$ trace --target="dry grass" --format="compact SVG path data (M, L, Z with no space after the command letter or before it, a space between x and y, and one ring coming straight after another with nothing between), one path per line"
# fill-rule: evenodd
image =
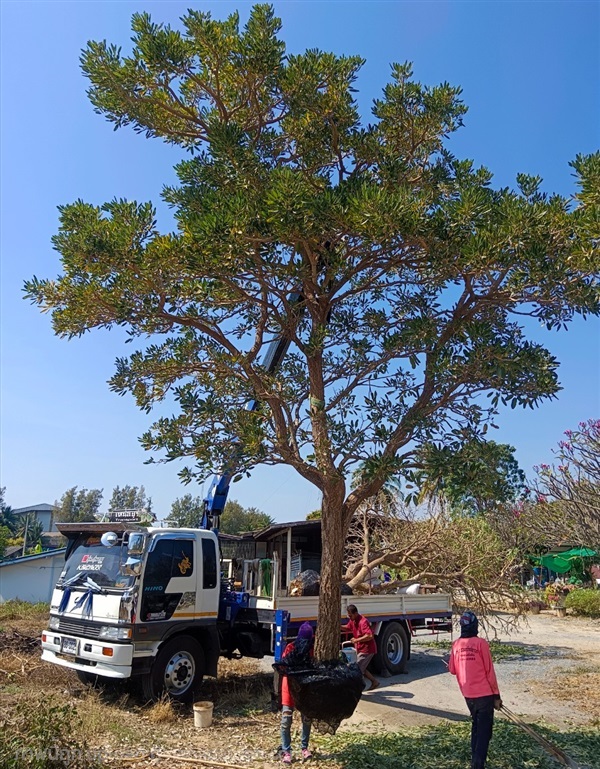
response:
M162 699L150 707L147 712L147 716L150 723L155 724L172 724L177 722L179 717L171 701L165 695Z
M594 665L583 665L560 672L550 684L545 685L546 693L558 699L576 704L579 709L600 721L600 666Z

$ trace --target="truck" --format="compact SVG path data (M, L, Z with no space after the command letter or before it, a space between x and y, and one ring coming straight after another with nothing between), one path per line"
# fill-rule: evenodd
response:
M173 701L192 702L204 676L216 676L219 657L280 658L287 641L294 637L303 621L316 625L319 596L290 595L289 585L280 588L281 563L274 552L270 559L262 559L257 570L255 560L242 564L243 584L238 583L230 565L221 558L218 536L214 529L145 527L133 522L57 523L57 528L68 539L64 568L52 595L49 622L42 635L42 660L75 670L81 681L88 683L138 678L145 698L155 700L166 693ZM339 622L345 618L348 604L354 603L371 622L378 647L373 670L394 675L406 671L412 636L422 632L442 632L451 630L452 608L449 594L432 594L342 595Z

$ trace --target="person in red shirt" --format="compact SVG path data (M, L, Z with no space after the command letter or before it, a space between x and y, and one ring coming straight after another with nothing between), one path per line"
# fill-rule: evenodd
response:
M370 681L371 685L368 691L372 691L378 687L381 683L366 669L377 650L376 642L369 622L367 618L359 614L356 605L350 604L347 608L347 613L349 620L346 626L352 633L351 643L355 646L357 653L357 663L364 677Z
M453 643L448 666L449 672L457 677L457 682L472 717L471 740L471 769L484 769L493 728L494 709L500 710L502 706L498 685L488 642L484 639L478 637L478 619L472 611L465 611L460 619L461 637Z
M283 675L281 685L281 702L282 706L281 729L281 759L284 764L291 764L292 760L291 749L291 729L295 704L289 689L288 677ZM300 627L295 641L287 644L283 653L284 658L302 644L308 655L313 655L314 632L312 626L306 621ZM302 714L301 750L303 761L311 758L312 754L309 748L309 743L312 721Z

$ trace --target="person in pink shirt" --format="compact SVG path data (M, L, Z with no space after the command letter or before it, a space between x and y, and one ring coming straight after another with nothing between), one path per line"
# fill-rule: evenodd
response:
M472 611L465 611L460 619L461 637L453 643L448 666L449 672L456 676L460 690L465 699L472 718L471 739L471 769L484 769L493 728L494 710L500 710L502 706L498 685L488 642L484 639L478 637L478 619Z
M369 622L367 618L359 614L356 606L350 603L347 608L347 613L349 620L346 626L352 633L351 643L355 646L357 653L357 663L364 677L368 679L371 684L368 691L372 691L378 687L381 683L366 669L377 650L376 642Z

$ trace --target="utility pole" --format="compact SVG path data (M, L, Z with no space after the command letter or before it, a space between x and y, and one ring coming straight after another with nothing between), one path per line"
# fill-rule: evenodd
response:
M25 556L26 547L27 543L28 528L29 518L29 513L27 513L25 521L24 538L22 553L22 556Z

